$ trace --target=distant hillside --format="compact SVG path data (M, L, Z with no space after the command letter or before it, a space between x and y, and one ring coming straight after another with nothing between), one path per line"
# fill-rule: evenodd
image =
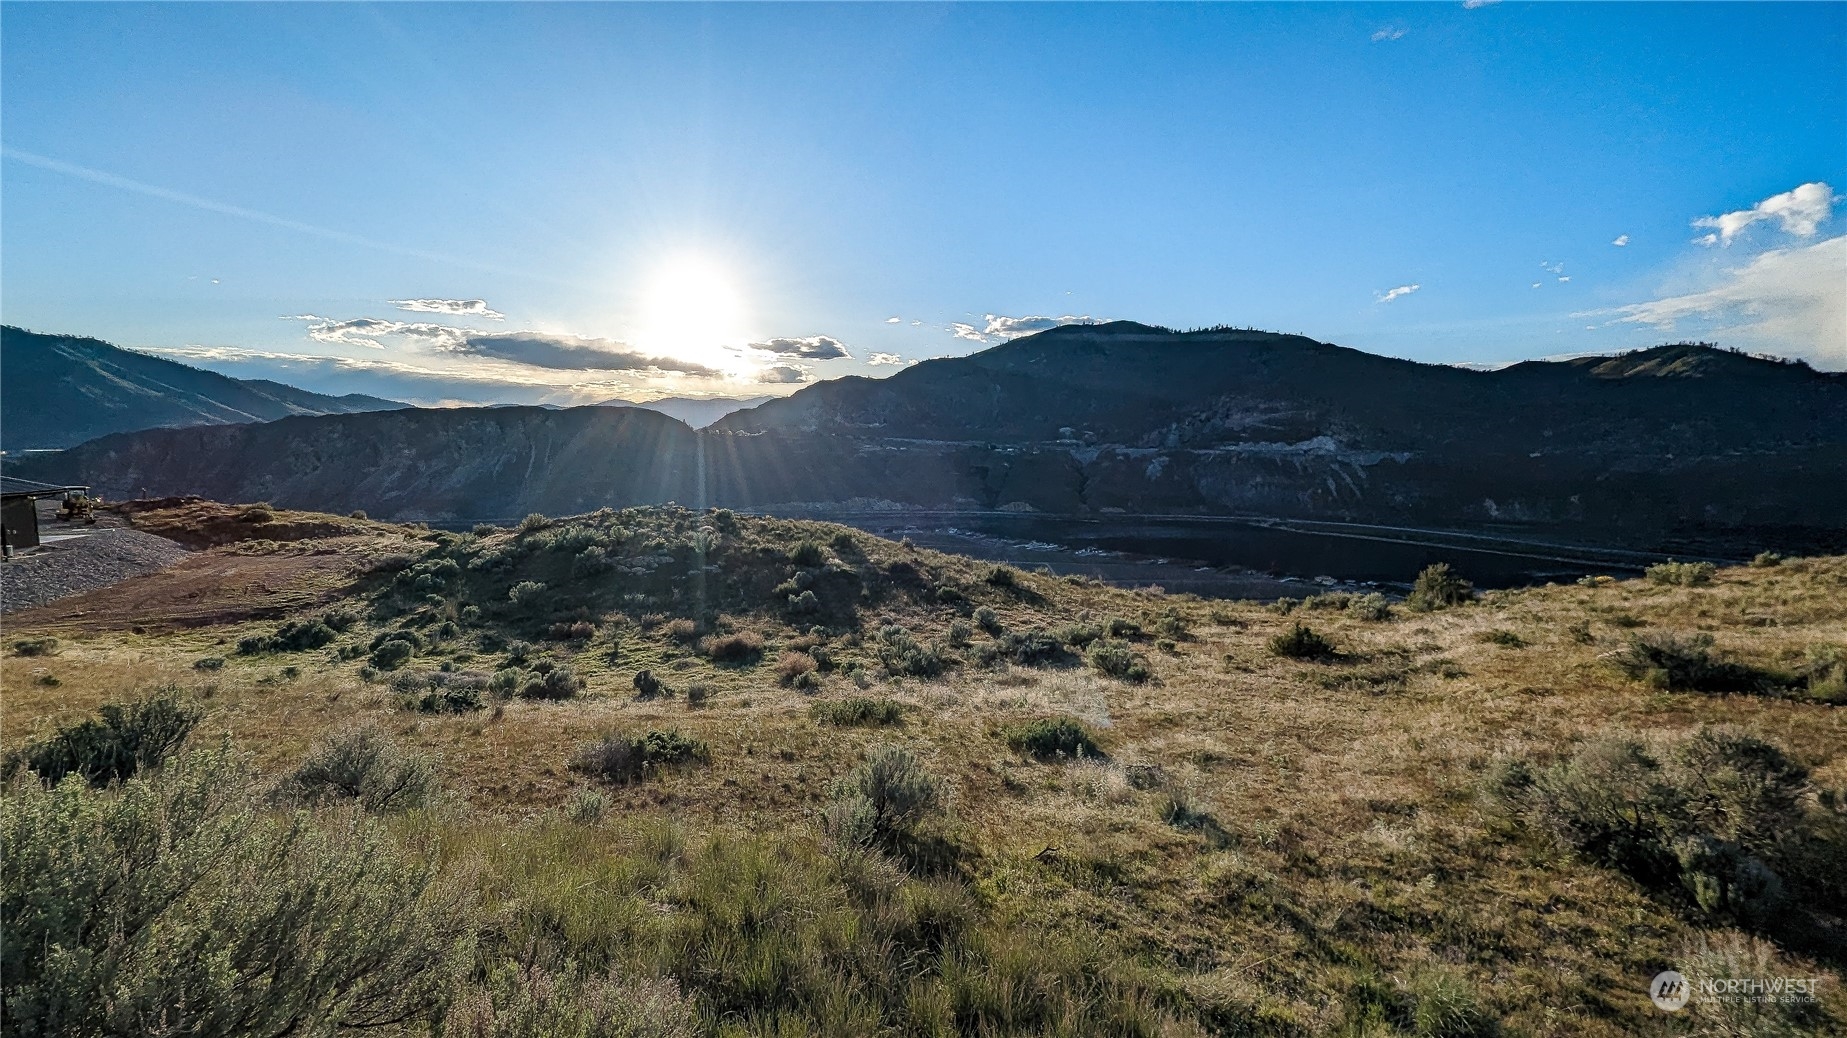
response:
M1383 358L1295 336L1245 332L1176 333L1122 323L1057 329L964 358L926 362L885 380L836 379L725 417L703 432L644 410L500 408L292 419L267 425L129 434L89 443L21 475L82 480L115 497L146 489L341 511L362 507L378 518L493 518L665 501L827 514L859 509L998 510L1098 517L1144 514L1257 515L1552 536L1645 548L1708 540L1800 549L1847 540L1847 378L1701 346L1666 346L1618 357L1527 363L1488 373Z
M106 434L151 428L265 421L295 415L344 414L406 407L397 402L356 394L333 398L267 380L240 380L84 337L40 334L9 326L0 329L0 410L4 415L0 433L8 449L60 448Z
M640 402L635 402L616 398L599 402L598 406L616 406L645 408L679 419L694 428L703 428L734 412L754 407L775 398L765 396L747 398L705 398L669 397Z

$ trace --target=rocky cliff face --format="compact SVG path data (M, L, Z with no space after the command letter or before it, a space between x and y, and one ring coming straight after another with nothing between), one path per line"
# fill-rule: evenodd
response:
M1245 332L1170 333L1133 324L1046 332L971 357L926 363L886 380L838 379L727 417L702 433L654 412L617 408L406 411L111 436L35 464L38 478L83 479L110 495L187 493L402 518L498 518L667 501L748 508L1008 509L1098 515L1125 513L1256 514L1454 527L1523 524L1585 539L1658 537L1666 531L1736 531L1793 544L1847 533L1847 378L1696 346L1665 347L1630 355L1475 372L1381 358L1305 339Z

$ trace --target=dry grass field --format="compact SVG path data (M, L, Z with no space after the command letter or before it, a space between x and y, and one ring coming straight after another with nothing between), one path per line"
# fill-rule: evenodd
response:
M1200 600L1016 572L820 524L670 510L634 510L457 535L328 518L318 536L266 538L263 526L312 520L285 512L239 527L193 504L189 513L135 517L156 532L213 521L207 549L174 569L7 619L2 749L14 753L112 705L171 690L203 710L187 745L228 744L252 760L266 798L327 740L366 726L433 767L438 789L413 810L381 814L393 847L440 870L436 883L469 905L469 965L394 1031L487 1034L1828 1034L1846 1026L1839 841L1847 792L1847 717L1838 688L1847 651L1847 558L1798 559L1670 581L1602 581L1501 592L1433 611L1327 599L1294 608ZM1815 834L1787 873L1774 915L1712 904L1554 837L1496 778L1514 761L1541 772L1611 735L1668 748L1711 726L1771 743L1804 772L1790 807ZM908 749L934 783L928 809L877 839L846 839L836 786L890 742ZM1742 1008L1701 1001L1674 1015L1650 1004L1649 979L1664 970L1821 978L1818 1005ZM1739 678L1720 693L1619 666L1636 638L1704 636L1715 672ZM579 748L610 734L690 736L700 753L627 773L586 771ZM1095 750L1056 753L1022 736L1034 720L1075 719ZM1332 645L1293 659L1272 644L1300 623ZM566 1022L566 1002L652 1026ZM335 610L324 633L266 642Z

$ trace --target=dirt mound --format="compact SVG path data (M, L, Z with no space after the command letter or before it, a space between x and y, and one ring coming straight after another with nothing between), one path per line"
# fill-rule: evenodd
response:
M398 533L401 527L360 518L278 509L262 504L231 505L191 496L125 501L107 506L107 510L123 516L133 528L164 537L196 550L253 540L290 541Z

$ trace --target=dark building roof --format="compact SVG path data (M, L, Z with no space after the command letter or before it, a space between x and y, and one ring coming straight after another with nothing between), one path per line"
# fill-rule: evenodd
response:
M72 492L87 492L88 487L80 485L60 485L43 483L14 476L0 475L0 497L8 499L46 497Z

